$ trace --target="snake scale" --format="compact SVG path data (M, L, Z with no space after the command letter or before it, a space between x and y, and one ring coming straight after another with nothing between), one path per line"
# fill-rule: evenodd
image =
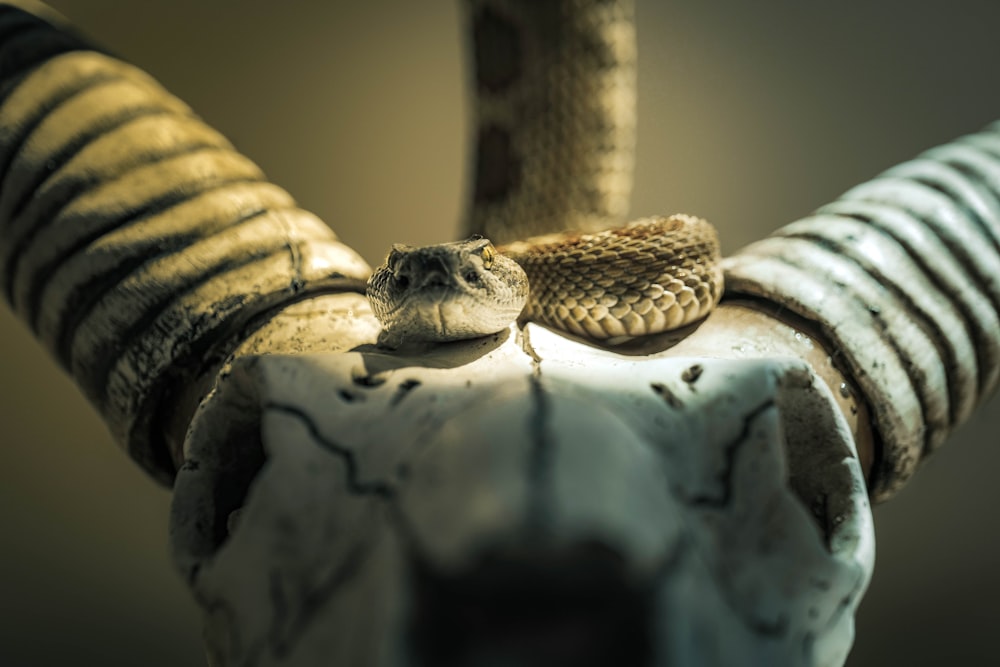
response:
M619 227L630 193L635 135L635 34L632 3L563 2L539 3L526 0L469 0L465 3L474 62L475 171L467 241L420 247L396 245L368 281L367 296L383 329L381 342L392 347L406 341L449 341L496 333L519 316L606 345L680 328L706 316L722 296L722 276L718 236L710 223L693 216L648 217Z

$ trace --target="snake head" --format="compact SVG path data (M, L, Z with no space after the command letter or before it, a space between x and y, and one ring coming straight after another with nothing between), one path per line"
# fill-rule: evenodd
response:
M376 269L368 283L367 295L374 313L386 332L405 340L438 342L485 336L501 330L511 323L523 309L528 293L528 278L515 262L499 254L489 239L474 237L464 241L419 247L397 244L392 246L384 264Z

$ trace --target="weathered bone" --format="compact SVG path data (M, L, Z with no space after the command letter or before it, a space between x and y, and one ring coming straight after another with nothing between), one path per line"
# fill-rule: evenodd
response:
M931 151L729 260L730 294L714 316L673 349L660 339L627 356L594 350L531 325L502 337L395 356L371 348L377 328L357 288L368 267L142 72L93 51L77 38L6 5L0 14L0 64L0 282L13 306L87 393L127 451L160 480L177 480L171 531L177 559L208 615L209 643L217 664L325 665L333 660L402 665L500 651L505 640L462 615L497 596L486 620L512 622L511 613L543 601L551 613L534 618L544 638L568 621L585 631L609 605L643 626L592 633L593 659L610 645L663 664L840 664L850 646L854 611L871 573L873 545L864 476L872 468L875 496L887 497L997 383L1000 165L995 129ZM580 618L565 613L580 598L600 603ZM870 407L880 448L865 442Z

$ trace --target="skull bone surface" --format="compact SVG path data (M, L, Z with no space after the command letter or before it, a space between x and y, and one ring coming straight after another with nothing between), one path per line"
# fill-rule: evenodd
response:
M187 462L177 479L171 531L177 560L206 612L208 649L214 665L732 665L838 665L844 661L853 637L853 614L871 575L874 542L866 490L849 433L826 388L801 362L629 357L573 343L532 325L482 339L440 346L414 356L371 348L329 355L257 357L239 362L206 400L189 434Z

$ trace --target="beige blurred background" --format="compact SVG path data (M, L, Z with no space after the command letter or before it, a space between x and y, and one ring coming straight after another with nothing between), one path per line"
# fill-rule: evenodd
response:
M640 129L634 214L681 211L704 215L719 225L728 252L803 214L893 164L1000 117L1000 2L891 0L839 3L792 0L640 0ZM213 0L51 0L51 4L113 51L150 71L218 128L369 260L378 261L390 242L440 242L455 236L463 191L466 131L458 13L454 0L295 1ZM0 666L202 666L199 611L172 570L167 551L168 492L149 481L117 450L88 406L17 321L2 310L0 331ZM996 510L1000 505L1000 401L995 396L896 500L877 509L878 567L858 619L858 640L849 665L985 665L998 630L1000 587Z

